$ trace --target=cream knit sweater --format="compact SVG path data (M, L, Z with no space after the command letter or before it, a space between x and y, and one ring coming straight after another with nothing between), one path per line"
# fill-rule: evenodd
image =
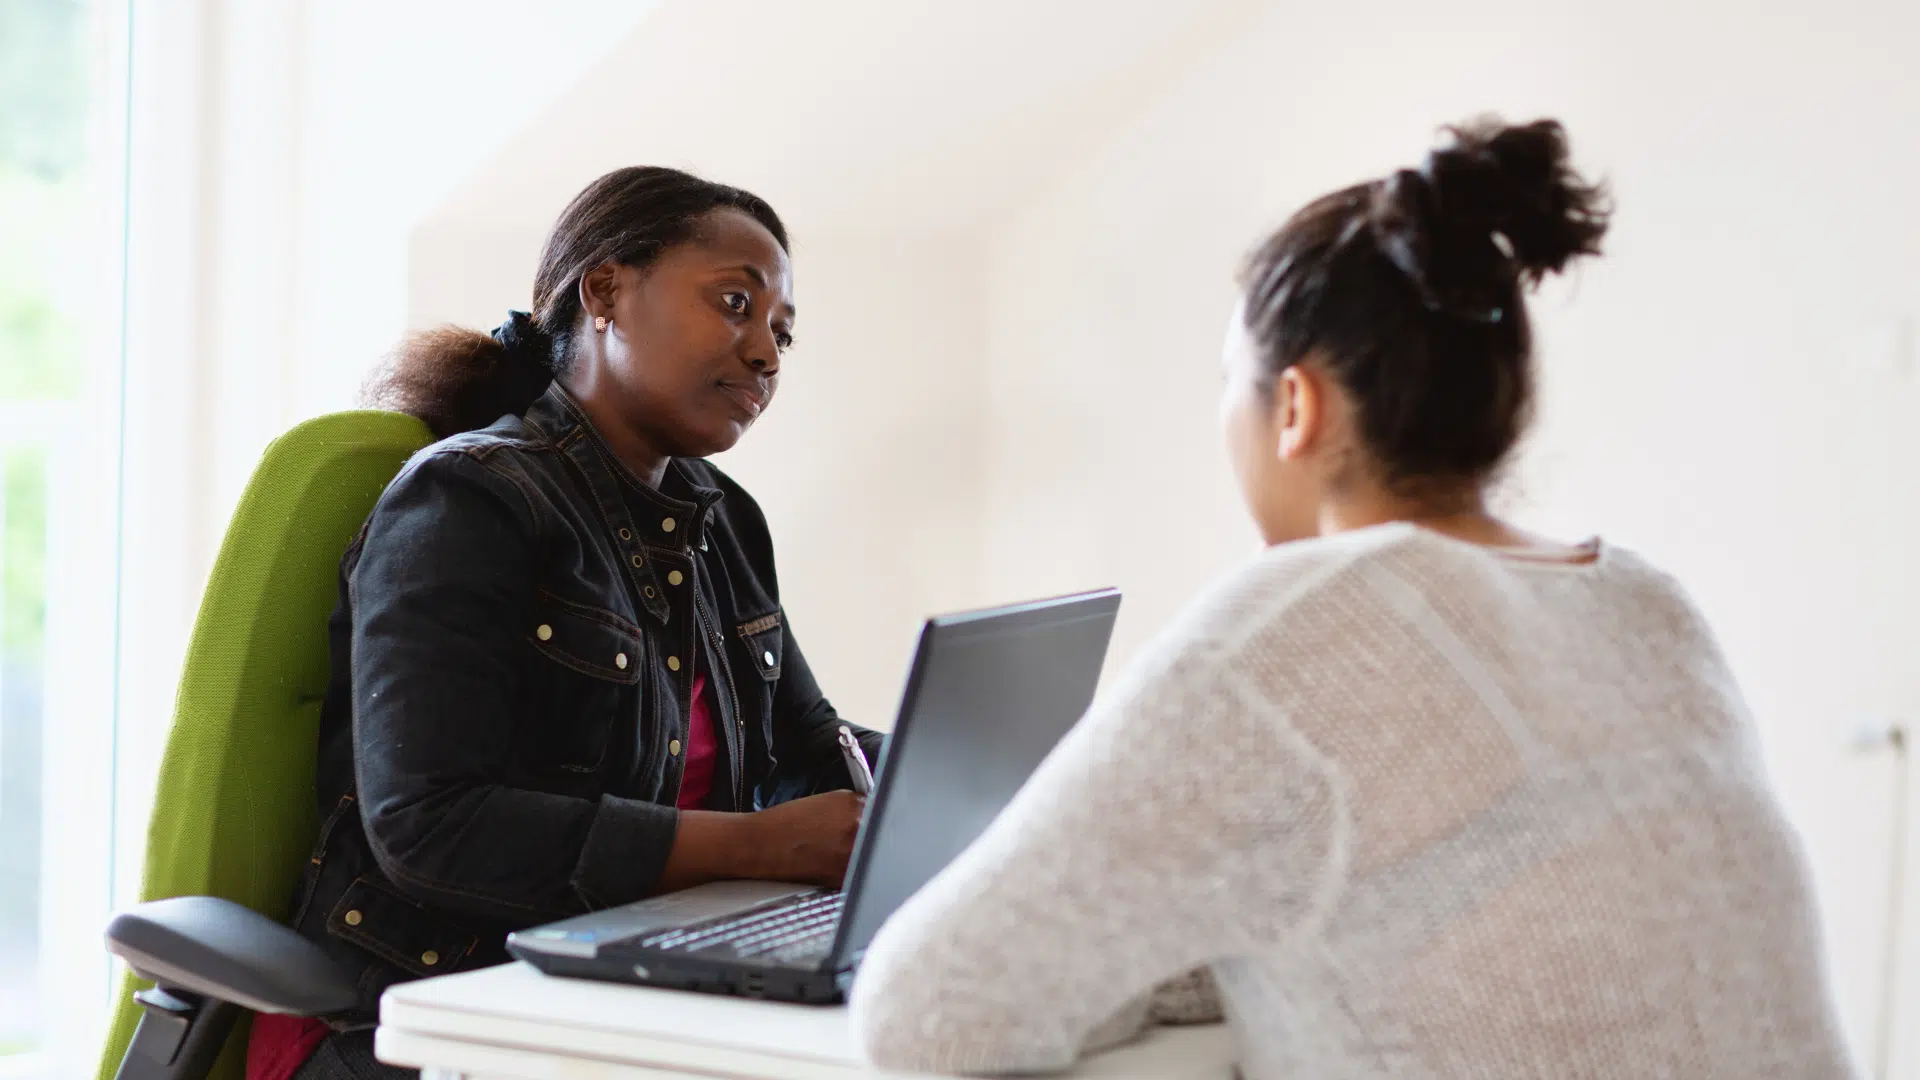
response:
M1673 581L1624 550L1601 546L1590 563L1540 562L1395 524L1272 549L1195 603L1071 732L984 836L895 915L868 950L852 995L855 1032L878 1065L936 1071L1028 1071L1060 1067L1145 1021L1147 992L1196 968L1210 968L1248 1080L1367 1078L1832 1078L1852 1075L1833 1014L1805 860L1768 787L1742 699L1703 620Z

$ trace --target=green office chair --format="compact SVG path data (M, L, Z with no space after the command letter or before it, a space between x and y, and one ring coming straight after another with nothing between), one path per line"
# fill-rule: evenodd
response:
M408 458L433 440L424 423L400 413L361 411L328 415L300 424L268 446L233 515L205 589L187 652L150 822L140 905L117 916L108 929L108 947L131 968L102 1056L99 1080L240 1080L249 1024L236 1022L244 1010L316 1015L345 1009L355 998L354 976L281 923L316 833L314 775L318 717L329 677L328 615L336 604L339 560L384 489Z

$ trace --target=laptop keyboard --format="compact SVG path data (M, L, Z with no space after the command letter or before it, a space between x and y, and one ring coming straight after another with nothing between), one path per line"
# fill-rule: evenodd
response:
M739 958L765 957L786 963L823 956L830 946L841 916L843 894L836 892L800 897L743 915L731 915L641 938L637 944L646 949L688 951L727 947Z

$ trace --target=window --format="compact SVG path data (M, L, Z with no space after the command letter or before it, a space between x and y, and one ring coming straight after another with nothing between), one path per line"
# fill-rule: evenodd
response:
M73 986L86 985L88 998L104 990L97 921L89 943L69 941L76 920L97 919L107 906L110 843L97 825L111 820L112 741L73 742L111 730L111 694L62 689L74 675L111 685L114 575L110 543L68 543L79 534L110 536L117 490L115 470L119 427L117 356L124 114L113 88L123 86L127 8L115 0L0 0L0 1079L69 1075L93 1048L68 1046L77 1030L90 1036L103 1010L91 1001L74 1002ZM67 1017L77 1004L89 1025L75 1029ZM88 710L90 722L67 722L75 707Z

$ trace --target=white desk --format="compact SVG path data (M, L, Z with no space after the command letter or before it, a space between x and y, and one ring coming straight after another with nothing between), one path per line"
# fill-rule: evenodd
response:
M524 1080L637 1080L670 1077L725 1077L833 1080L895 1076L866 1066L857 1055L844 1008L792 1005L544 976L526 964L515 964L395 986L383 998L375 1048L382 1061L423 1069L429 1080L454 1076ZM1136 1044L1091 1058L1070 1074L1075 1077L1223 1080L1232 1076L1233 1046L1225 1027L1160 1028Z

